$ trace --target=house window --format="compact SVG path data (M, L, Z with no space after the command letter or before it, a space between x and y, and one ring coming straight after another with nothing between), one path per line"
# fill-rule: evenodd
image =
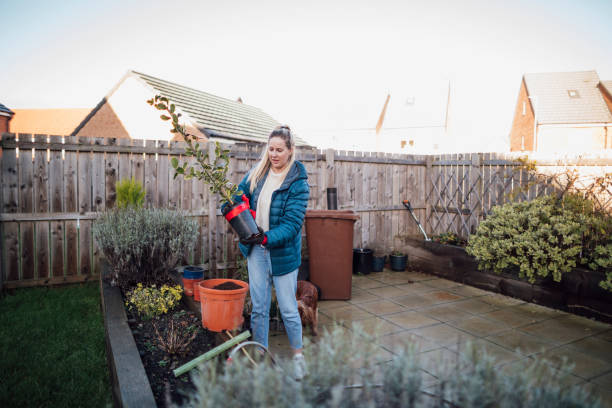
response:
M407 142L405 140L401 140L400 145L401 148L404 148L405 147Z
M570 98L580 98L580 96L578 90L569 90L567 91Z
M522 115L525 116L526 114L526 103L527 102L523 101L522 106Z
M525 134L521 135L521 150L524 151L525 149L525 135L523 135Z
M414 146L414 140L409 140L409 144L411 147Z

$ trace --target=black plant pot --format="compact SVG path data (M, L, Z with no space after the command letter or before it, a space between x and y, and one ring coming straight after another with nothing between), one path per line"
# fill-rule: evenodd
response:
M407 255L400 255L402 256L394 255L389 255L391 268L394 271L405 271L407 264Z
M251 213L247 204L243 202L231 206L229 205L225 206L223 210L223 214L234 230L240 239L247 239L259 233L256 223Z
M372 260L372 271L375 272L379 272L383 271L385 262L386 256L382 256L378 257L379 256L374 256Z
M353 250L353 273L356 274L356 273L369 274L372 270L372 260L373 252L371 249L357 248Z

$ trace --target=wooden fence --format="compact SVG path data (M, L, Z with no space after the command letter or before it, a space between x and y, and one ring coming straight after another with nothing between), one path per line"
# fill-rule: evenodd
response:
M194 251L187 256L186 262L204 264L217 276L227 276L234 272L238 255L237 238L219 213L217 197L209 195L206 185L194 180L174 179L170 159L176 157L183 161L184 143L118 139L2 134L0 233L2 240L0 283L7 287L27 286L86 280L97 274L101 254L92 236L92 224L100 211L113 207L115 200L115 183L121 179L134 178L142 182L146 190L145 204L149 206L179 209L196 220L199 226L199 237ZM401 201L408 199L429 234L451 231L463 236L474 230L478 223L493 205L506 201L514 189L530 180L529 175L518 167L518 163L494 154L477 154L434 156L398 155L297 148L296 156L307 167L311 192L308 209L326 209L326 187L338 187L338 209L352 209L361 216L355 227L354 247L403 248L403 236L419 235L418 228ZM254 144L230 145L230 180L238 183L260 156L261 146ZM519 194L516 199L528 199L548 192L549 186L534 186L528 192Z

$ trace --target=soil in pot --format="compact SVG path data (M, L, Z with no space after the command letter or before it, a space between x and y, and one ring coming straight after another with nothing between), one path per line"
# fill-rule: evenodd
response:
M215 286L211 289L224 290L233 290L240 289L243 287L231 281L229 281Z
M186 374L176 378L172 370L207 352L215 346L215 334L203 328L197 315L184 309L182 303L178 307L169 313L155 319L143 320L134 312L127 310L128 318L128 323L131 329L153 392L158 407L167 407L166 394L174 404L183 404L186 400L185 394L195 393L195 386L191 383L190 376ZM168 331L177 331L181 334L180 339L190 338L195 335L182 353L168 354L160 344L160 337L167 338Z

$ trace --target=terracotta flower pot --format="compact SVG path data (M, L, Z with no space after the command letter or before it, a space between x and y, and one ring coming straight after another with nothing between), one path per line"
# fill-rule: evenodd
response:
M182 281L183 281L184 293L189 296L194 296L194 285L198 282L203 280L203 278L194 278L196 279L183 278Z
M243 315L244 304L249 285L244 281L229 279L209 279L199 282L197 286L199 291L202 320L202 325L209 330L217 332L235 329L242 324L244 320ZM228 290L212 289L216 286L227 282L231 282L241 287L240 289Z

